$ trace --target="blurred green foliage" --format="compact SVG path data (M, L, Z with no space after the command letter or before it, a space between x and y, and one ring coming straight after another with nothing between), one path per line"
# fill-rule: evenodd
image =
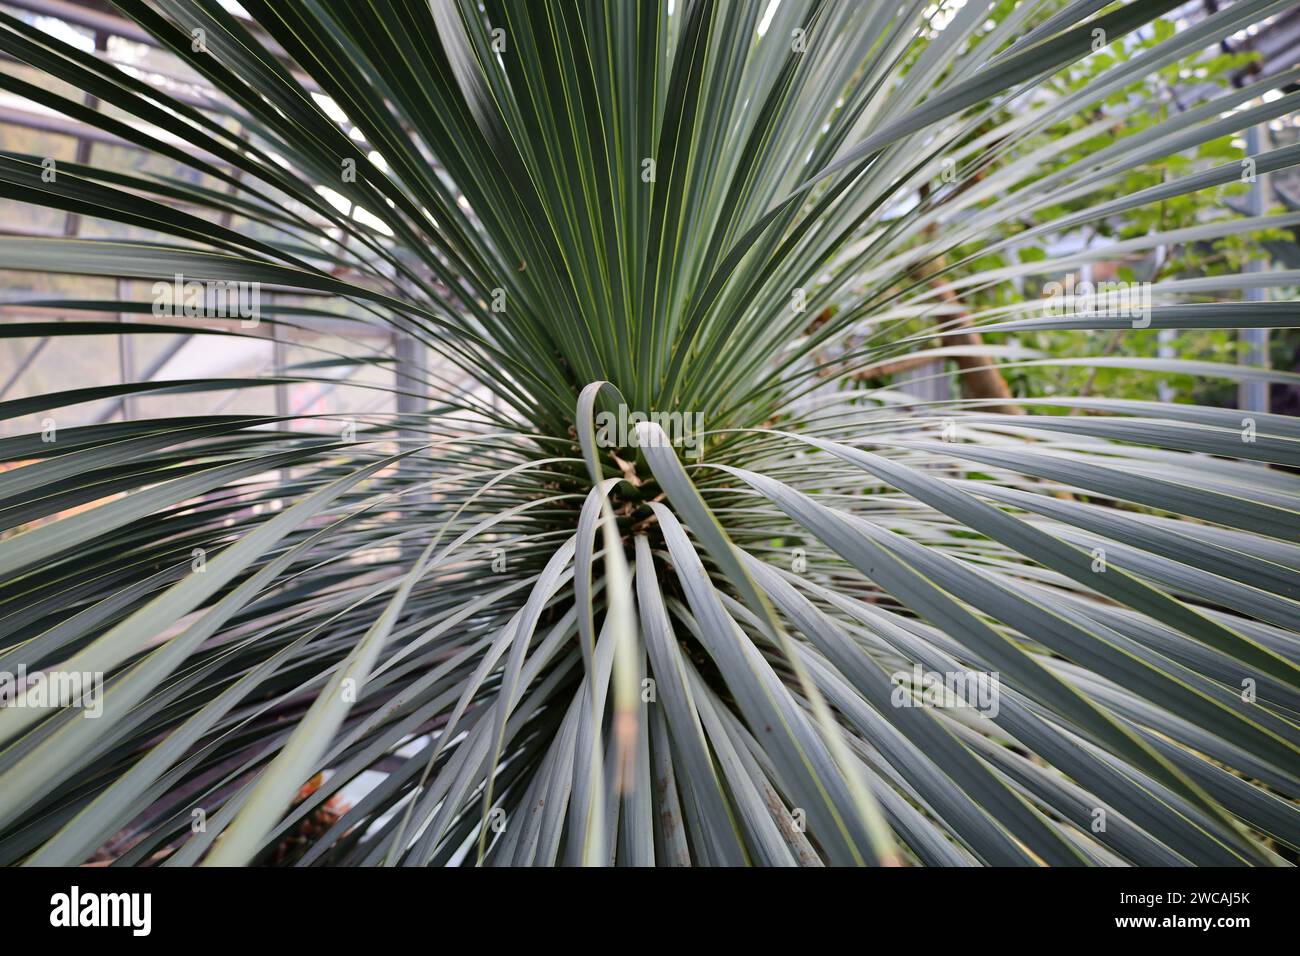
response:
M1063 122L1046 127L1008 153L1002 161L1044 147L1099 121L1110 120L1103 133L1062 149L1016 188L1021 189L1112 144L1117 139L1131 137L1232 87L1232 78L1255 59L1255 54L1203 53L1169 65ZM1236 384L1228 380L1162 374L1136 369L1074 366L1003 369L1013 393L1023 397L1090 394L1157 401L1163 381L1177 401L1222 406L1235 405ZM1101 332L1040 332L984 336L988 343L1020 345L1054 357L1117 355L1155 357L1163 344L1178 359L1238 363L1243 349L1236 330L1180 331L1160 342L1157 330L1127 330ZM1236 216L1250 188L1244 181L1185 195L1089 224L1072 236L1056 236L1057 243L1091 246ZM1147 282L1241 272L1252 259L1268 259L1263 241L1295 242L1290 232L1266 230L1208 243L1164 247L1159 258L1095 264L1115 271L1103 278ZM1037 213L1038 221L1062 216L1207 168L1241 160L1245 156L1244 134L1211 140L1195 150L1143 166L1087 195ZM1175 22L1164 18L1122 44L1112 44L1053 78L1045 88L1049 95L1068 97L1110 68L1149 49L1175 33ZM1047 274L969 292L962 300L972 312L1040 299L1043 285L1064 276ZM979 255L980 245L955 248L948 258L955 262L974 255L953 277L1048 259L1050 250L1038 245L1019 246L1012 255ZM1273 366L1288 369L1295 365L1300 333L1274 330L1270 339ZM1003 225L1003 236L1014 236L1030 224L1010 218ZM1014 7L1014 0L1003 0L997 5L994 20ZM1005 112L989 122L990 129L1010 118ZM1084 344L1079 336L1096 337Z

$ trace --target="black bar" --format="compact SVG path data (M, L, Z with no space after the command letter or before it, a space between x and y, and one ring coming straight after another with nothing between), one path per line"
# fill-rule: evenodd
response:
M418 933L447 946L476 935L493 951L514 938L549 948L567 939L585 947L588 940L664 940L703 924L721 939L793 932L827 942L849 932L864 950L882 939L924 944L976 938L984 946L1033 940L1073 946L1099 939L1184 942L1194 936L1220 943L1246 938L1281 939L1297 924L1295 870L943 870L703 871L222 869L216 870L82 868L71 869L8 869L0 873L10 941L37 937L155 944L178 947L280 942L333 947L353 941L370 945ZM74 885L83 914L121 915L116 926L52 926L52 920L67 919ZM143 897L100 904L104 894L149 894L148 934L137 935L129 916L143 929ZM1023 936L1043 930L1052 936Z

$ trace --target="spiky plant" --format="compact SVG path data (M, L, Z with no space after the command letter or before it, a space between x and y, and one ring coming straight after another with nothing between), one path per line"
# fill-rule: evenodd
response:
M1281 73L1041 174L1055 147L1034 134L1077 113L1094 117L1077 139L1124 132L1124 111L1086 114L1115 94L1289 7L1291 0L1238 0L1136 54L1126 44L1177 0L990 3L862 2L586 2L242 0L256 27L213 0L120 0L116 5L221 96L202 104L0 13L0 49L44 78L0 66L3 89L142 148L161 162L135 169L0 156L3 197L139 229L156 240L0 237L0 268L128 279L119 300L43 300L63 321L9 320L5 336L193 334L261 337L333 314L392 330L438 357L429 369L356 350L281 369L275 377L61 388L0 403L0 414L48 426L1 440L0 670L107 675L98 720L75 708L0 708L0 859L10 863L235 864L286 859L311 864L1224 864L1281 862L1298 845L1300 426L1282 416L1106 397L988 396L924 402L871 378L899 361L999 354L970 331L1078 330L1077 362L1210 376L1267 377L1263 370L1097 355L1088 332L1139 324L1096 308L1044 316L1040 300L962 318L953 298L1022 276L1060 276L1092 258L1294 226L1297 216L1210 215L1202 225L988 272L959 250L983 239L993 253L1242 179L1236 159L1115 199L1125 175L1293 109L1267 93L1295 78ZM142 417L59 429L60 410L92 401L333 380L346 362L395 369L399 413ZM1178 279L1156 285L1149 329L1292 326L1294 304L1242 301L1242 289L1295 284L1294 275L1265 272ZM261 327L212 329L212 301L160 323L144 290L174 278L262 284ZM1085 57L1114 55L1110 66L1075 93L1048 92L1047 81ZM1295 164L1294 146L1251 157L1257 175ZM375 784L345 805L331 800L368 770Z

